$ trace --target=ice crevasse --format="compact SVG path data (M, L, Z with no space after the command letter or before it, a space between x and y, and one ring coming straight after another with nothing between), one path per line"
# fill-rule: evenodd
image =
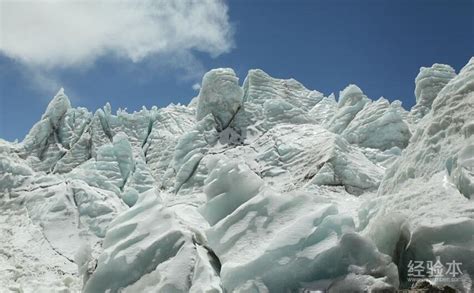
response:
M21 142L0 141L0 216L6 224L1 226L0 269L0 288L25 292L296 292L303 290L325 290L329 292L393 292L401 288L449 287L460 292L473 292L474 266L474 61L474 57L457 73L448 65L437 64L421 68L415 82L416 105L408 112L399 102L380 98L372 101L357 85L349 85L336 96L309 90L296 80L274 78L261 70L251 70L241 83L232 68L214 69L204 75L199 95L188 105L172 104L164 108L144 108L132 114L122 110L112 113L110 103L92 113L84 108L73 108L63 89L54 97L41 118ZM425 268L419 278L413 278L413 262L442 264L435 279ZM455 278L448 278L453 271L452 263L457 264Z

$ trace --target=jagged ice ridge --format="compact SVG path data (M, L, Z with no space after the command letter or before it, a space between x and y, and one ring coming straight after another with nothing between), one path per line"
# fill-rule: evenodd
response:
M390 292L413 285L409 268L412 261L462 262L462 276L446 284L462 292L473 291L474 256L474 63L474 58L457 74L449 65L435 64L429 68L421 68L415 82L416 105L407 112L398 101L370 100L357 85L350 85L336 96L309 90L297 81L272 78L261 70L250 70L242 85L232 69L214 69L204 75L199 95L188 104L146 109L132 113L120 110L114 115L109 104L93 113L84 108L73 108L63 89L53 98L39 122L35 124L22 142L0 142L0 289L23 292L295 292L305 289L335 292ZM446 266L441 269L442 276L448 276L450 270ZM431 279L434 285L446 285L443 281Z

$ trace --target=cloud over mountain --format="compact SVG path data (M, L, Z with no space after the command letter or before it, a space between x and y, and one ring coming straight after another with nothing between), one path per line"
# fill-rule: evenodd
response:
M233 47L232 28L228 20L227 6L223 1L215 0L194 1L190 0L173 1L157 0L135 0L109 1L103 0L65 1L61 0L47 1L12 1L0 0L0 53L30 66L49 68L80 67L92 64L99 58L106 55L126 59L137 62L151 56L180 56L199 51L215 56L229 51Z

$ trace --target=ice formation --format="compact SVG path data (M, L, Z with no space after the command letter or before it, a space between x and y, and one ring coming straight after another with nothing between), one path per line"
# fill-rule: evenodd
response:
M415 90L416 104L413 108L412 113L419 118L421 118L427 114L431 108L433 101L448 82L456 76L454 69L451 66L443 64L434 64L431 68L424 67L420 68L420 71L415 80L416 85Z
M73 108L62 88L21 143L0 140L0 288L15 292L297 292L305 290L325 290L329 292L389 292L413 286L431 288L446 286L461 292L473 292L474 266L474 61L473 57L457 75L450 66L438 64L421 69L415 81L416 105L407 112L398 101L370 100L357 85L350 85L335 96L309 90L297 81L272 78L261 70L251 70L241 85L233 69L215 69L204 75L199 95L187 106L173 105L130 113L120 110L113 114L109 104L93 113L84 108ZM437 279L423 270L423 277L413 280L413 262L439 264ZM453 262L458 264L455 278L449 278Z

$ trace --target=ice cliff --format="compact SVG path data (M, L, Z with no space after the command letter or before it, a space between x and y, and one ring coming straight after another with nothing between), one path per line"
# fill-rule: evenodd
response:
M398 101L390 102L383 98L372 100L356 85L349 85L336 96L309 90L294 79L276 79L260 70L251 70L241 84L233 69L216 69L204 74L200 93L190 104L147 109L132 113L120 110L113 114L109 104L93 113L84 108L73 108L62 88L51 101L40 121L35 124L22 142L0 141L0 289L22 292L298 292L304 290L326 290L330 292L389 292L422 284L412 279L414 262L442 263L437 280L426 274L417 281L427 280L434 286L448 286L461 292L473 291L474 254L474 63L474 57L458 74L448 65L436 64L429 68L421 68L415 82L416 105L407 112ZM454 261L461 264L457 278L446 281L451 271L447 264Z

